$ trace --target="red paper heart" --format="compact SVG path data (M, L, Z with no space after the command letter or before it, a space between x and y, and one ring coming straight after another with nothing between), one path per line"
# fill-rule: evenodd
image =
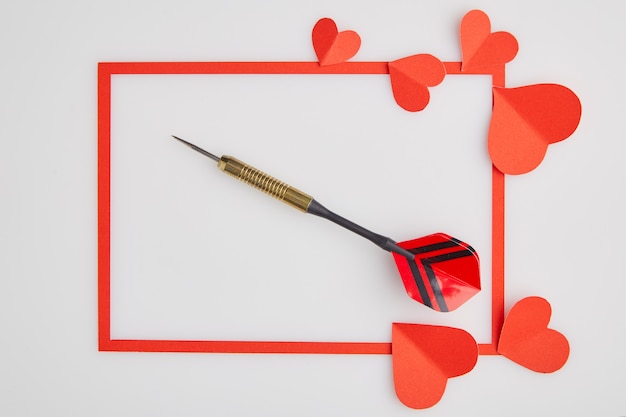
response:
M573 133L579 124L581 113L581 105L577 96L566 87L555 84L539 84L515 88L493 88L493 111L488 136L488 148L493 164L504 174L522 174L534 170L544 158L548 145L565 139Z
M339 32L335 23L331 18L323 18L318 21L314 27L312 33L312 40L315 52L321 66L326 66L341 63L346 61L353 57L359 50L361 42L360 36L355 31L345 31Z
M569 355L569 344L564 335L547 327L551 316L551 306L546 300L540 297L529 297L521 300L515 304L506 317L501 333L497 349L500 354L521 365L536 372L548 373L558 371L566 362Z
M483 12L479 10L472 10L464 16L461 23L460 32L462 55L462 71L475 71L489 69L494 66L503 65L511 60L516 56L518 49L518 43L514 36L507 32L491 32L491 24L488 16Z
M393 94L397 104L407 111L415 112L423 109L427 106L430 96L428 86L435 86L441 83L445 77L446 73L444 64L437 58L429 54L418 54L391 62L388 65Z
M454 377L462 375L472 370L478 359L478 347L473 337L464 330L441 326L397 323L392 324L392 355L394 382L395 391L401 402L410 408L423 409L435 405L443 395L448 379Z

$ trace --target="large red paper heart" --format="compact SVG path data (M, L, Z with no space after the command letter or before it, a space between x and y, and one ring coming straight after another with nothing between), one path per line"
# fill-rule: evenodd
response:
M429 101L430 96L428 86L435 86L441 83L445 77L446 73L444 64L437 58L429 54L418 54L391 62L388 65L393 94L396 101L403 109L413 112L419 111L425 108Z
M392 355L394 382L395 391L401 402L410 408L423 409L435 405L443 395L448 379L465 374L474 368L478 357L478 347L476 342L470 334L463 330L449 327L415 324L393 323L392 328Z
M540 297L529 297L521 300L515 304L506 317L502 330L497 349L500 354L521 365L536 372L549 373L557 371L566 363L569 355L569 344L564 335L547 327L551 316L551 306L546 300Z
M565 139L573 133L579 124L581 113L581 103L577 96L566 87L555 84L539 84L515 88L493 88L493 111L488 136L488 149L493 164L504 174L523 174L535 169L542 161L546 153L548 145Z
M351 58L358 52L361 42L360 36L355 31L345 31L339 32L335 23L331 18L323 18L318 21L314 27L312 33L312 40L315 52L321 66L326 66L344 62Z
M462 55L462 71L469 71L488 70L492 67L502 65L512 60L516 55L518 51L518 43L514 36L507 32L491 32L491 24L488 16L483 12L479 10L472 10L465 15L461 23L460 32Z

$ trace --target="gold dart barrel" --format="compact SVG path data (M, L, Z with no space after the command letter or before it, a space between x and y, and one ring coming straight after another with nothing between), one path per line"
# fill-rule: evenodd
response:
M236 178L301 211L306 212L313 198L297 189L288 185L277 179L233 157L224 155L218 160L218 167L224 172Z

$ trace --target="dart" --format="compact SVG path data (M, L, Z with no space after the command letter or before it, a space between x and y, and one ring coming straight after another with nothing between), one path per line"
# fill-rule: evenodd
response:
M480 291L479 259L475 250L469 245L444 233L438 233L407 241L396 242L390 238L373 232L327 209L311 196L235 158L226 155L219 157L191 143L172 135L172 137L205 156L216 162L220 170L303 212L323 218L359 235L392 254L407 293L413 299L436 311L446 312L454 310Z

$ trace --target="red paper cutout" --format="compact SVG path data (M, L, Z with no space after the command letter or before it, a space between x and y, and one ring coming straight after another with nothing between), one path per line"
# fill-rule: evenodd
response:
M473 337L467 332L463 330L449 327L413 324L392 323L392 355L394 382L395 391L401 402L410 408L423 409L434 405L442 398L448 379L462 375L472 370L477 362L478 354L478 347Z
M488 148L493 164L505 174L524 174L536 168L544 158L548 145L565 139L573 133L579 124L581 113L581 104L577 96L566 87L555 84L539 84L515 88L493 88L494 106L488 136Z
M518 95L511 89L504 89L505 64L517 54L517 40L506 32L491 33L489 18L481 11L471 11L464 17L461 27L463 62L442 62L429 55L417 55L392 62L347 62L360 48L360 37L353 31L338 32L332 19L321 19L312 31L313 45L320 62L189 62L99 63L98 74L98 326L99 349L109 351L267 353L346 354L392 354L396 394L405 405L415 408L425 408L436 404L442 396L449 378L469 372L475 365L478 355L502 355L530 369L540 372L554 372L564 365L569 354L569 344L563 335L547 327L551 311L548 302L535 296L518 302L504 320L504 202L505 174L508 167L519 167L514 157L503 151L510 146L502 136L508 122L510 130L530 131L530 146L520 146L525 162L540 153L539 164L548 144L563 140L575 130L580 118L580 103L573 93L560 85L561 92L548 93L548 88ZM427 105L430 97L427 87L439 84L446 73L451 74L490 74L494 88L494 111L490 127L489 144L494 164L492 171L492 296L491 342L477 345L473 337L463 330L439 326L392 324L392 342L349 342L335 341L316 342L252 340L123 340L111 338L110 238L111 110L111 75L119 74L390 74L394 99L400 106L410 111L419 111ZM547 114L557 114L558 122L539 122L539 133L533 129L542 115L533 99L552 104ZM537 138L543 139L543 151L536 151ZM445 68L442 75L434 59ZM562 111L553 111L560 104ZM567 125L572 131L565 134ZM545 349L551 350L546 358Z
M439 59L429 54L418 54L391 62L389 64L389 71L393 94L397 104L407 111L416 112L422 110L427 106L430 96L427 86L435 86L441 83L445 77L446 73L444 65Z
M370 74L388 75L388 62L349 62L337 65L324 67L314 62L114 62L98 64L98 345L100 351L181 352L263 353L281 354L285 353L312 354L391 354L391 341L312 341L308 342L292 341L248 340L244 334L239 340L217 340L115 339L111 337L111 272L110 265L111 241L110 237L111 229L110 205L111 201L111 98L112 76L118 74L136 75L141 74L167 74L171 75L190 74L337 74L355 75ZM492 171L492 297L491 342L478 344L480 355L498 355L497 347L504 318L504 283L505 175L494 167ZM504 86L504 67L496 67L491 74L494 85ZM460 62L443 62L447 74L462 75Z
M315 51L321 66L326 66L341 63L346 61L353 57L359 50L361 42L360 36L355 32L350 30L339 32L335 23L331 18L323 18L318 21L314 27L312 33L312 40Z
M515 57L518 51L518 44L516 38L511 34L507 32L491 32L491 24L488 16L483 12L479 10L472 10L466 14L462 20L460 28L460 32L462 55L462 72L471 71L484 70L496 66L504 65Z
M547 300L540 297L528 297L517 302L506 317L498 346L498 353L527 368L537 372L548 373L555 372L565 364L569 355L569 344L565 336L558 332L547 327L551 316L551 307Z

